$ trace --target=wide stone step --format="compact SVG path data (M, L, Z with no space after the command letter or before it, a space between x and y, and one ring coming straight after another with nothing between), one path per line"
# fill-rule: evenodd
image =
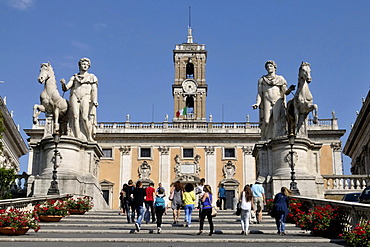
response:
M1 242L19 242L21 246L27 246L26 242L44 243L51 242L55 245L59 242L70 242L72 246L73 243L86 242L91 242L90 246L99 246L103 243L180 243L187 245L192 243L281 243L280 247L286 243L290 245L299 245L299 243L311 243L315 246L314 242L322 245L337 243L343 243L343 240L336 239L332 240L311 235L309 232L303 231L292 224L286 224L286 231L288 235L282 236L276 234L276 228L274 219L264 213L262 224L250 224L250 234L246 236L240 234L241 230L240 217L235 215L233 210L221 211L214 219L215 232L212 237L208 236L209 227L207 219L204 225L204 232L201 236L196 235L199 227L198 215L198 211L194 211L192 217L193 221L191 227L185 227L183 220L176 225L172 225L172 210L169 210L167 214L163 217L162 234L157 234L156 229L156 224L143 222L140 232L136 232L134 223L127 223L126 215L118 215L118 211L93 211L89 212L84 215L72 215L64 218L59 222L40 222L41 229L36 233L31 230L26 235L9 237L0 235L0 246L2 246ZM184 220L183 210L179 219Z
M75 234L79 233L86 234L107 234L105 233L112 234L123 234L136 233L134 227L130 229L124 229L120 228L114 229L101 229L97 230L91 229L43 229L45 228L40 229L40 232L45 233ZM198 227L194 227L185 229L174 229L162 227L162 234L191 234L195 235L198 231ZM215 234L240 235L241 231L240 226L239 229L229 230L231 229L218 230L217 227L214 231L214 235ZM250 234L276 234L276 229L256 229L250 228ZM156 227L152 228L142 227L139 234L149 234L156 233ZM310 235L310 233L302 230L293 229L295 230L287 230L286 233L291 234ZM209 228L208 226L204 226L204 232L208 232Z

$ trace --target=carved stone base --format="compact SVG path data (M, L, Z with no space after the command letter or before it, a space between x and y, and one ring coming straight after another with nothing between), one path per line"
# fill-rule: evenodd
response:
M60 194L71 194L92 196L94 204L93 210L109 209L101 193L100 185L98 181L99 165L99 160L102 155L102 151L96 142L85 142L72 137L62 136L57 148L60 154L57 158L57 180ZM52 174L54 163L54 153L55 145L52 138L44 138L38 144L33 147L34 154L33 159L33 165L32 178L29 179L29 187L28 195L39 196L46 196L52 180Z
M267 197L270 198L280 190L282 186L289 188L291 180L291 164L292 152L293 150L293 160L295 175L295 180L302 196L311 196L321 198L323 197L323 187L322 178L319 174L320 168L319 152L322 145L321 143L315 143L306 138L296 138L292 150L290 145L287 137L281 137L267 141L257 142L253 151L253 155L256 159L257 165L257 174L267 179L264 184Z

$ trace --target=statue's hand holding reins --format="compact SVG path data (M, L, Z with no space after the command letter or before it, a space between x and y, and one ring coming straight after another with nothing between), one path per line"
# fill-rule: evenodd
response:
M63 77L60 81L60 82L62 85L62 89L64 92L68 90L66 87L66 83L64 78Z

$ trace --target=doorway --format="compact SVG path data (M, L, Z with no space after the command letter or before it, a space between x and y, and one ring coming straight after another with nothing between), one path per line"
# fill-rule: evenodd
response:
M226 202L226 209L234 209L234 202L235 194L235 190L225 190Z

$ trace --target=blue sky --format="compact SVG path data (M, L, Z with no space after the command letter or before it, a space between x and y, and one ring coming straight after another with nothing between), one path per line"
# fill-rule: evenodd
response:
M258 111L253 111L251 106L255 101L258 78L265 73L264 62L273 58L278 64L278 73L284 76L289 84L296 84L299 65L303 60L311 63L313 81L310 85L314 100L319 107L319 118L331 118L331 111L335 111L339 121L339 127L348 131L342 139L344 144L356 117L356 113L361 107L361 98L368 94L370 79L366 76L369 72L370 38L370 1L334 1L330 0L322 1L256 1L239 0L227 1L205 0L190 1L160 0L133 1L119 0L78 0L49 1L45 0L0 0L0 31L1 35L0 52L0 81L5 81L0 87L0 96L6 96L8 109L14 112L14 121L24 129L32 127L32 107L38 102L42 87L37 81L40 64L49 61L53 66L57 79L68 78L78 71L77 62L82 57L88 57L93 62L90 71L99 77L99 96L98 121L117 122L125 121L125 115L129 113L133 122L162 122L166 113L173 117L172 85L174 77L172 55L175 45L186 42L188 19L188 7L191 6L194 43L205 44L208 51L207 72L208 95L207 100L207 114L212 113L213 121L244 122L248 113L252 121L258 121ZM345 172L349 170L350 159L344 156ZM22 157L21 169L26 171L27 157ZM154 104L154 120L152 113ZM22 135L27 138L22 130Z

